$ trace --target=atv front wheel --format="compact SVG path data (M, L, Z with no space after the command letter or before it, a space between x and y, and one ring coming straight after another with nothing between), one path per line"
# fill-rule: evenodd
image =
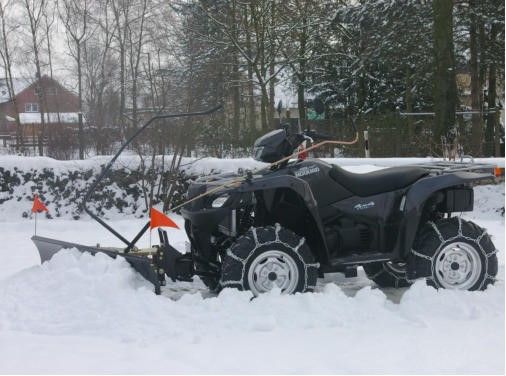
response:
M411 264L417 275L430 275L427 279L428 284L437 288L468 290L485 290L488 285L494 283L498 268L497 251L486 231L475 224L457 217L427 223L420 231L415 241L411 254L412 260Z
M406 272L407 265L404 263L385 262L381 263L376 263L364 264L363 268L368 278L372 280L380 287L391 287L395 288L408 287L412 284L407 278L407 270Z
M236 243L228 249L223 259L220 283L221 287L234 287L240 290L250 290L256 296L262 293L267 292L275 288L279 288L283 294L312 291L316 284L319 264L315 262L314 258L304 239L291 231L277 226L253 228L237 239Z

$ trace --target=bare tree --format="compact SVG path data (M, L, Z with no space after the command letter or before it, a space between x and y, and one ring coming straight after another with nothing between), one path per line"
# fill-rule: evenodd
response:
M138 115L139 79L139 71L145 40L146 31L145 28L146 18L148 9L147 4L148 4L147 0L139 0L139 2L134 9L134 12L131 13L133 17L126 25L126 41L127 47L131 89L130 93L132 105L131 114L134 130L138 125Z
M281 9L277 3L269 0L249 2L231 2L236 8L233 13L248 15L243 17L242 24L237 24L237 19L224 18L221 12L209 6L202 8L209 19L219 27L230 43L251 71L250 76L261 92L260 114L261 124L264 131L273 126L274 106L274 86L279 75L296 56L283 56L281 50L291 37L293 30L301 27L303 19L284 19L279 16ZM255 95L250 90L249 97ZM291 21L284 24L283 21Z
M455 113L457 97L456 90L455 67L453 36L453 0L441 0L433 2L432 6L434 17L434 24L433 28L434 36L434 63L435 69L434 92L435 128L435 141L438 142L441 138L446 136L448 131L453 130L455 123Z
M33 61L36 71L38 103L40 115L41 126L38 135L38 147L39 155L43 157L44 151L43 143L45 135L45 125L46 121L45 116L45 108L44 103L45 97L44 92L44 88L41 84L42 73L40 55L41 46L44 35L44 31L42 22L45 10L47 6L47 0L23 0L23 4L29 24L29 31L31 39L31 45L33 56Z
M79 158L84 160L84 135L82 109L83 98L82 79L82 60L81 56L83 43L86 39L88 35L89 9L89 0L58 0L58 10L61 22L63 23L68 37L70 55L74 58L77 68L78 90L78 94L79 112L78 116L79 126L78 136L79 140Z
M90 18L90 35L83 44L83 72L85 101L87 109L87 121L95 133L94 141L97 154L104 154L112 136L112 125L117 123L119 116L116 100L115 79L117 70L112 49L112 45L116 30L109 8L109 0L98 4L94 11L94 16Z
M134 0L111 0L110 3L114 16L116 33L114 33L117 43L117 47L119 51L120 71L119 70L120 90L120 124L122 133L124 133L123 120L123 115L125 114L126 106L126 42L128 30L128 24L130 21L130 13Z
M15 144L16 151L24 151L23 132L22 125L20 121L12 72L12 64L11 51L9 41L9 32L16 28L18 26L8 27L7 24L7 19L6 10L13 4L8 0L3 3L0 0L0 22L1 26L0 45L0 57L2 61L4 69L7 88L10 100L11 100L15 111L16 131L16 146Z

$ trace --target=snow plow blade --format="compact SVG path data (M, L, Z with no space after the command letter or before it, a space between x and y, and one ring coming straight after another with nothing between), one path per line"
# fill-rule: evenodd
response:
M111 250L106 248L94 247L43 237L35 235L31 238L38 250L42 263L51 259L53 255L60 251L62 249L70 249L75 248L82 252L88 252L94 255L98 252L103 253L113 258L122 257L143 277L154 285L154 290L156 294L160 294L160 281L158 276L153 267L152 260L145 256L134 255Z

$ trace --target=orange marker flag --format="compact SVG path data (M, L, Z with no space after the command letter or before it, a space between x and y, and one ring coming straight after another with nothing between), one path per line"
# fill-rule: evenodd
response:
M152 207L150 210L150 229L152 229L158 227L170 227L174 228L179 229L179 228L175 222L168 217L163 213L159 211Z
M39 198L37 194L35 194L31 211L33 212L31 213L39 213L44 211L48 212L48 209L44 204Z

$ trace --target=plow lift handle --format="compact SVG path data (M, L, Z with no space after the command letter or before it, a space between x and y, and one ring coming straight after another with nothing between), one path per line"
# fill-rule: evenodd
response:
M160 114L151 118L140 128L122 145L118 151L103 169L100 174L90 187L86 193L80 207L96 221L108 230L120 240L128 246L123 252L127 253L134 247L136 243L149 227L151 221L148 221L138 234L134 237L133 241L129 241L115 230L97 215L90 210L87 206L88 201L98 185L105 177L110 170L112 166L122 152L134 139L156 120L174 118L200 116L212 114L222 108L221 104L204 111L186 113L166 114Z

